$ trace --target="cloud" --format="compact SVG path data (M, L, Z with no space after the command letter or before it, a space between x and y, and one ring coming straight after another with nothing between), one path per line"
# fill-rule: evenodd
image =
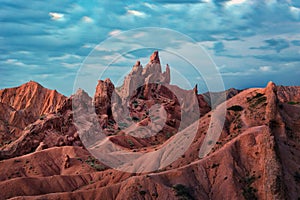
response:
M272 67L270 66L261 66L259 69L260 71L265 72L271 71Z
M81 63L67 63L63 62L62 65L67 68L72 69L78 69L80 67Z
M89 49L93 48L98 44L87 43L83 45L82 48L86 48Z
M8 59L3 63L8 64L9 64L17 66L21 66L22 67L26 65L24 63L19 61L16 59Z
M34 36L41 35L45 35L48 33L44 30L40 28L42 27L36 25L35 23L27 23L29 24L23 23L25 24L21 23L8 22L5 22L1 23L1 34L6 37L25 36Z
M16 67L20 69L19 67L22 67L24 69L31 69L33 70L38 68L38 66L34 64L30 63L25 62L27 63L25 63L17 59L8 59L3 62L2 63L11 67Z
M300 46L300 40L292 40L291 43L295 46Z
M295 19L299 19L300 15L300 8L294 7L295 6L290 6L290 11L292 15Z
M142 18L146 17L146 14L143 12L135 10L127 10L127 14L129 15L133 15L138 17L142 17Z
M232 0L225 3L227 4L225 5L229 6L238 5L246 2L248 0Z
M166 4L180 4L195 3L203 3L203 1L201 0L184 0L186 1L178 0L154 0L154 2Z
M129 1L94 1L90 2L74 0L55 1L50 4L45 1L20 1L2 0L0 10L1 27L0 36L0 58L2 62L0 78L2 82L21 83L20 81L30 79L35 72L42 74L54 74L42 80L50 86L70 94L72 88L65 88L59 81L67 81L68 85L72 85L76 72L76 65L98 44L111 36L115 36L122 31L148 26L174 29L192 38L196 42L205 44L210 54L218 66L227 66L219 70L229 75L236 75L233 82L226 85L235 86L241 86L245 78L239 79L242 72L247 71L250 80L255 73L265 71L259 81L269 78L268 73L282 72L286 64L299 63L300 39L299 12L300 2L290 0L264 1L244 0L193 0L181 1L177 0ZM126 42L133 48L141 48L140 42L146 35L138 33L124 38L118 38L113 46L97 49L103 52L108 49L104 55L108 57L123 49L119 47L118 42ZM153 46L166 42L166 37L153 32L151 39L146 43ZM136 57L141 56L143 60L147 53L133 52L131 56ZM172 44L168 44L170 49L176 49L180 44L175 40ZM282 80L289 84L296 81L293 75L291 79ZM62 74L72 74L66 80L62 78ZM38 70L31 70L30 66L37 66ZM269 72L267 66L272 66ZM122 64L130 61L126 60ZM131 62L127 65L135 64Z
M253 56L254 58L270 62L277 63L285 63L296 62L300 62L300 54L297 52L290 52L290 53L282 55L275 54L259 55L255 55Z
M289 46L289 41L288 41L284 39L278 38L280 39L270 39L263 41L267 44L266 45L258 47L252 47L249 49L253 49L268 50L274 50L278 53L279 53L284 49L288 48L290 45Z
M83 16L85 17L82 17L82 21L86 23L92 23L93 21L93 19L87 16Z
M216 42L214 45L213 49L216 54L219 54L225 51L224 44L221 42Z
M114 30L110 31L108 35L111 36L118 34L119 34L123 31L116 29L118 30Z
M82 59L82 57L75 54L65 54L62 56L55 57L51 57L50 56L49 61L61 60L74 59Z
M145 2L143 5L151 9L154 9L158 7L154 4L152 4Z
M49 16L50 16L52 20L56 21L60 21L64 20L64 14L60 13L53 12L49 12Z

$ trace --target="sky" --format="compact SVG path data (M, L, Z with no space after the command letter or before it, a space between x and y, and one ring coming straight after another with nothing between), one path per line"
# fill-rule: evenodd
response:
M172 30L185 35L204 48L208 55L214 62L223 79L225 88L235 88L264 87L270 80L279 85L300 85L300 1L296 0L188 0L184 1L174 0L139 0L125 1L117 0L113 1L101 0L58 0L46 1L0 0L0 88L15 87L31 80L37 81L45 87L56 90L68 96L73 93L73 88L78 72L94 49L98 49L102 54L94 65L101 67L107 62L101 62L106 59L114 60L118 53L119 49L105 49L98 45L111 38L128 31L145 27L153 27ZM156 44L165 44L169 50L181 48L183 44L179 42L165 42L169 36L157 33L148 38L149 42L153 42L152 49L143 49L139 45L140 36L128 34L122 39L135 50L128 53L119 59L119 64L111 65L111 73L105 76L111 76L116 85L119 80L118 76L124 75L136 60L141 60L144 67ZM201 78L182 62L177 62L162 49L161 58L163 64L169 63L170 67L176 66L185 69L184 78L189 80L191 85L201 82ZM202 86L199 90L204 92L206 87Z

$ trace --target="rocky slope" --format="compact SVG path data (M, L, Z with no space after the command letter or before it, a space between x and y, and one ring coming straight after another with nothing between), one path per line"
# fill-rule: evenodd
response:
M55 90L50 90L43 87L39 84L35 82L31 81L18 87L0 90L0 115L0 145L6 144L11 142L20 137L22 130L28 125L34 122L40 118L44 118L46 114L53 113L59 108L61 107L66 98L66 97L60 94Z
M166 199L296 199L300 197L300 87L277 86L271 82L264 88L253 88L240 91L232 90L228 92L227 100L211 111L209 105L205 100L208 95L197 95L197 89L186 91L171 85L167 81L160 85L144 82L147 77L145 72L142 85L137 90L133 89L130 98L126 99L120 92L114 92L113 83L109 80L99 81L93 100L82 89L68 99L58 94L64 101L50 100L56 108L55 112L48 106L37 106L40 111L36 114L49 113L39 118L24 129L13 142L4 144L0 152L0 199ZM146 173L129 173L112 169L92 157L82 144L86 139L79 130L89 124L78 124L73 118L76 112L83 113L82 117L88 121L92 110L96 111L95 115L107 138L100 144L105 145L108 141L113 142L129 154L158 152L173 141L179 141L170 149L177 152L182 146L182 140L177 140L180 134L185 134L187 138L192 137L191 143L183 153L173 162L164 167L163 159L166 154L162 153L160 160L150 156L138 163L137 168L158 166L158 170ZM156 136L143 138L125 134L127 129L147 126L156 122L147 111L157 104L164 105L151 114L160 116L162 107L166 110L165 124ZM0 105L1 127L6 132L5 123L17 109L29 109L30 105L19 107L9 100L10 96ZM201 112L196 121L191 121L181 131L177 128L181 121L180 112L193 109L192 101L197 104ZM218 126L223 108L225 111L225 122L219 138L215 141L213 137L212 127ZM158 53L153 53L147 67L155 65L159 77L166 78L160 70ZM120 122L122 107L126 102L128 106L128 127ZM187 105L183 108L170 90L186 98ZM205 157L199 156L204 145L211 149ZM30 93L22 93L18 99L24 99ZM191 133L193 125L197 127L196 133ZM134 69L143 73L143 68L139 69ZM101 147L94 149L100 151Z
M38 116L56 111L56 109L60 107L63 102L66 98L55 90L50 90L43 87L39 84L33 81L31 81L18 87L0 90L0 102L12 107L16 110L22 110L30 112L33 117Z

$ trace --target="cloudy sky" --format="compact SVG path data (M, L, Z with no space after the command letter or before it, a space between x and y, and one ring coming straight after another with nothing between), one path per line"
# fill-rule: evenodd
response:
M296 0L189 0L182 1L176 0L163 0L143 1L139 0L125 1L117 0L113 1L101 0L58 0L46 1L0 0L0 88L12 87L17 86L31 80L37 81L46 87L57 90L66 95L71 95L76 76L81 64L94 48L100 43L125 31L145 27L152 27L165 28L177 31L191 38L198 44L204 47L215 63L223 78L226 89L232 87L238 88L257 87L265 86L271 80L278 84L289 85L300 85L300 1ZM125 65L132 66L135 60L140 59L145 66L151 51L139 50L140 46L136 46L136 51L128 53L109 75L113 77L125 73ZM155 49L155 43L164 43L165 39L159 35L154 34L149 40ZM105 59L113 59L117 52L101 48L101 52L105 52ZM161 58L164 63L169 63L171 67L185 64L170 60L162 54ZM200 77L191 73L186 77L192 85L200 81ZM123 38L134 47L140 37ZM168 43L168 49L178 49L178 42ZM102 58L97 61L99 66L103 65Z

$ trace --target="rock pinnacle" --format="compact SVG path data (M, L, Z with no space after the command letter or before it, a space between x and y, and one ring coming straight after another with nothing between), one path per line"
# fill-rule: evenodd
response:
M150 58L149 64L150 63L160 63L159 54L158 56L158 51L154 51Z

